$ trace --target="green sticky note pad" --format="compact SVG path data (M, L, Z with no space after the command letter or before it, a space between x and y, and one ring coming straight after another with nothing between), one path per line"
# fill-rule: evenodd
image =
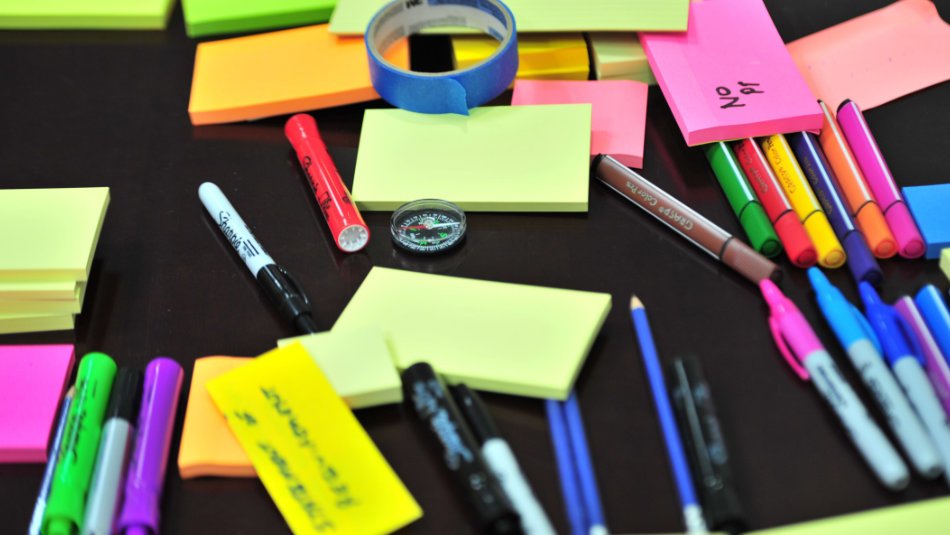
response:
M109 201L109 189L105 187L93 188L23 189L0 190L0 242L0 282L21 281L44 282L51 281L86 281Z
M474 108L469 116L453 114L420 114L398 109L374 109L365 111L351 196L362 210L390 211L411 200L433 198L448 200L469 211L587 212L588 200L591 124L591 106L587 104L550 105Z
M176 0L0 0L0 29L105 29L128 30L157 30L164 29Z
M188 35L194 37L235 33L251 32L328 22L337 0L182 0L183 11Z
M610 308L612 297L608 294L487 281L374 267L335 324L332 332L375 326L383 331L398 369L403 369L419 361L427 361L451 382L464 382L474 389L532 397L566 399Z
M313 334L278 340L278 347L282 348L299 341L321 369L339 396L353 409L402 402L401 381L390 353L386 340L378 327L372 326L349 331L338 329L328 332Z

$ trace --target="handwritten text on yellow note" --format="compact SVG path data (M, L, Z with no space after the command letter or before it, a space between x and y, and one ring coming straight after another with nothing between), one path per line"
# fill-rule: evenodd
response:
M262 355L248 364L208 382L208 391L250 459L262 481L293 532L297 534L377 534L390 533L421 517L422 511L361 426L303 347L297 343Z

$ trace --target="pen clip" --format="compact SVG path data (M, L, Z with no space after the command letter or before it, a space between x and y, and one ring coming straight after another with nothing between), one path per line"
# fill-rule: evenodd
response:
M282 266L278 264L276 267L279 272L284 275L292 287L293 290L302 301L308 313L311 311L311 303L305 291L303 291L301 286L294 276Z
M897 326L901 336L903 336L907 344L911 349L913 353L913 357L918 361L921 366L926 366L925 360L923 356L923 349L912 328L903 316L899 314L893 306L889 306L888 311L892 316Z
M796 374L803 380L807 381L809 377L807 370L803 367L801 362L796 358L788 346L777 320L774 316L769 316L769 327L776 345L783 357L788 363Z
M848 304L857 321L860 326L864 331L866 335L879 354L883 354L883 350L880 341L872 327L863 313L852 304Z

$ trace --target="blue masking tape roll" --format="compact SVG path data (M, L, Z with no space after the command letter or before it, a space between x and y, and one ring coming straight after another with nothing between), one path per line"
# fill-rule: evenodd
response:
M511 85L518 68L517 40L514 17L508 7L498 0L396 0L383 7L371 20L365 33L365 38L373 86L383 99L400 108L421 113L453 113L468 115L468 110L495 98ZM437 26L463 26L480 30L499 40L500 44L494 53L484 61L469 68L439 73L412 72L395 66L384 59L383 53L399 40L426 28Z

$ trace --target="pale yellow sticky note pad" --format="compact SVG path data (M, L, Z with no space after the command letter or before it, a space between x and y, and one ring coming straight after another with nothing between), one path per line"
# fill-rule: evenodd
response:
M944 497L868 511L753 532L754 535L887 535L902 534L925 535L941 535L946 533L948 518L950 518L950 498Z
M208 382L208 391L250 459L263 483L294 534L379 534L392 532L421 517L422 510L302 345L293 344L266 353L244 366Z
M278 340L278 347L284 347L296 342L301 343L322 370L339 395L349 407L354 409L402 401L401 381L382 332L377 328L370 327L348 331L338 330Z
M362 126L352 192L352 197L361 209L390 211L409 201L424 198L446 199L469 211L587 212L589 182L591 109L589 104L481 107L470 110L470 116L451 114L421 114L398 109L366 109Z

